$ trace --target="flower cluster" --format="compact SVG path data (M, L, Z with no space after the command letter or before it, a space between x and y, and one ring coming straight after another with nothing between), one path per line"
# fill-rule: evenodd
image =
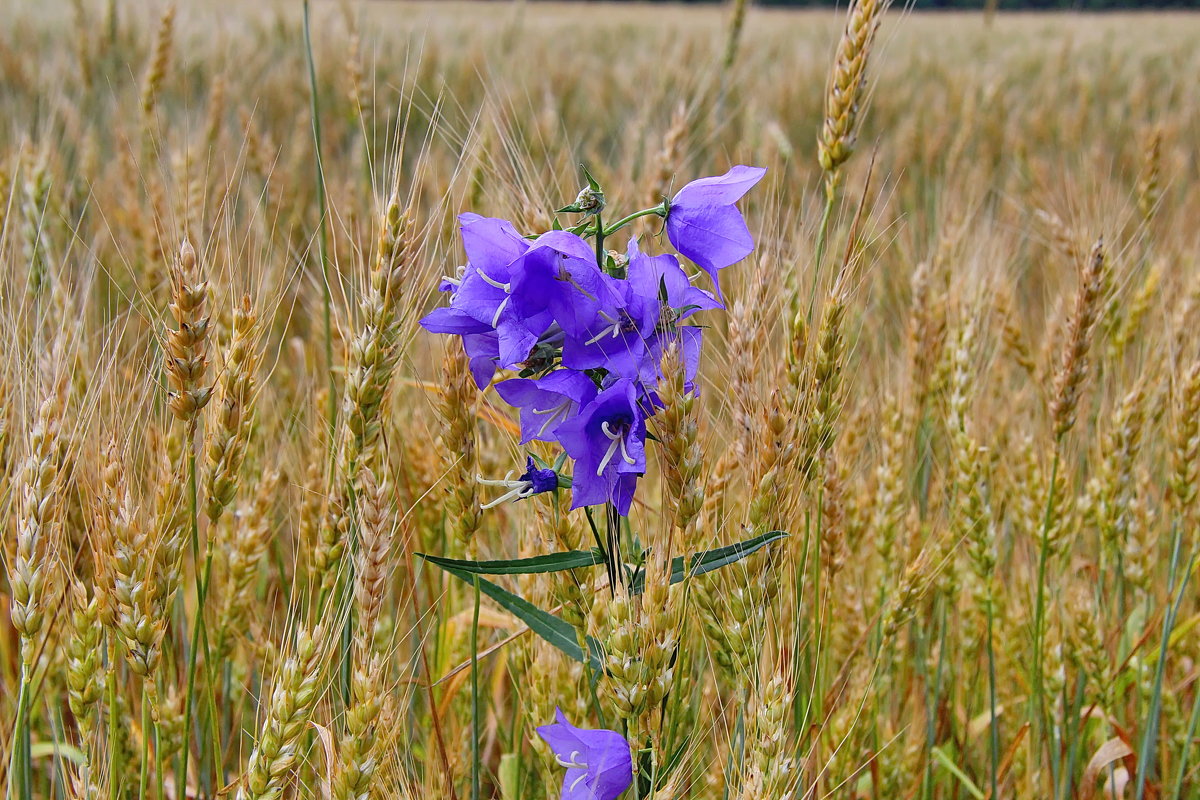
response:
M459 217L467 264L439 286L451 299L420 322L430 332L460 335L478 388L486 388L501 369L518 374L494 385L500 397L520 411L521 444L536 440L559 443L576 465L571 479L572 509L611 502L621 515L627 515L639 477L646 471L646 420L661 407L655 388L662 375L662 357L669 347L676 347L689 384L697 374L703 329L686 323L696 312L722 307L719 272L748 256L754 244L736 202L760 180L766 170L738 165L724 175L696 180L658 207L638 212L606 228L601 219L605 196L593 182L567 210L588 215L578 227L525 237L508 221L466 213ZM604 240L633 219L652 214L664 217L667 237L678 253L700 269L690 277L676 254L649 255L633 237L622 252L604 250ZM531 461L521 478L495 482L507 488L504 499L519 499L558 487L557 475ZM711 278L712 292L695 285L703 273Z

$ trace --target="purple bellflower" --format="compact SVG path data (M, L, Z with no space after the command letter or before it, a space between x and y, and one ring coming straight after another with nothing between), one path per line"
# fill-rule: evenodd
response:
M521 437L519 444L525 444L534 440L555 441L555 432L560 424L575 414L581 406L592 401L598 393L593 380L583 373L568 369L556 370L537 380L517 378L496 383L496 391L505 402L520 410Z
M556 723L537 727L538 735L550 746L558 763L566 768L561 796L562 800L614 800L629 788L633 781L632 756L628 742L619 733L610 730L577 728L569 723L560 709L556 709Z
M578 235L565 231L551 231L538 237L528 251L509 265L511 280L510 288L517 315L525 319L533 319L545 314L559 324L568 335L577 336L591 320L609 292L605 276L597 264L593 247Z
M637 238L632 238L627 249L627 279L634 292L641 297L661 300L665 289L666 306L681 311L678 318L682 319L700 310L723 308L722 303L705 290L692 285L676 257L670 254L652 256L641 253Z
M563 345L563 365L575 369L605 369L620 377L636 379L646 373L650 365L651 356L648 346L660 317L661 306L656 298L639 296L628 281L609 279L611 289L609 296L610 302L599 308L590 323L577 337L567 337Z
M503 487L507 491L496 499L481 506L485 510L506 502L526 499L536 494L556 490L559 485L558 474L552 469L539 469L532 457L528 455L526 465L526 472L517 478L513 478L513 471L509 471L503 480L489 480L477 475L476 481L482 485Z
M577 416L561 424L557 430L557 437L567 453L575 462L572 490L572 509L611 501L622 516L628 515L638 477L646 470L645 440L646 436L645 415L640 405L638 386L632 380L620 379L599 393L593 401L581 407Z
M512 367L524 360L549 321L548 313L532 320L522 317L513 310L509 290L510 264L528 251L529 246L508 221L466 213L459 216L461 234L468 261L458 278L444 277L438 287L451 293L451 307L437 309L421 320L421 325L431 332L463 335L465 347L469 336L479 334L491 335L486 344L488 357L494 359L490 368L475 360L483 355L483 342L475 342L474 354L468 351L477 385L485 386L497 366Z
M743 216L735 205L765 174L766 169L739 165L731 168L725 175L698 179L684 186L668 203L666 229L669 240L676 249L710 275L716 284L719 270L737 263L752 252L754 243Z

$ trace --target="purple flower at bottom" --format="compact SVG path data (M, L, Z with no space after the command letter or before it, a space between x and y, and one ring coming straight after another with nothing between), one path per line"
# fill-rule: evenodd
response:
M521 436L519 444L525 444L532 440L554 441L556 428L577 411L580 406L589 402L597 395L596 385L586 374L569 369L559 369L538 380L518 378L496 383L496 391L506 403L520 409Z
M556 708L556 723L538 727L537 733L551 748L559 764L567 768L563 783L561 800L615 800L633 783L632 756L628 742L618 732L601 729L582 729L571 725L560 710Z
M604 390L591 402L580 408L578 415L558 426L557 437L569 456L575 460L572 489L572 509L611 501L620 515L628 515L638 477L646 471L645 443L646 427L643 410L639 406L639 391L632 380L620 379Z
M716 284L718 271L740 261L752 252L754 243L743 217L735 205L765 174L766 169L738 165L722 176L702 178L687 184L669 201L666 225L668 238L676 249L707 272Z
M476 476L479 484L504 487L506 492L496 499L481 506L485 510L506 502L525 499L537 494L556 490L559 486L559 478L554 469L539 469L533 458L528 456L526 472L514 479L512 470L501 480L491 480Z

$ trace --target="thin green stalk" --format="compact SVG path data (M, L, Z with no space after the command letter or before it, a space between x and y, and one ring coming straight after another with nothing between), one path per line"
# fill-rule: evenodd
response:
M475 573L473 584L474 595L472 625L470 636L471 660L471 727L472 731L471 742L472 758L471 781L471 800L479 800L481 787L480 740L479 690L478 675L478 628L480 608L480 577Z
M604 243L606 235L605 229L603 225L601 212L597 211L595 215L595 224L596 232L595 241L596 263L602 270L605 262L604 255Z
M117 744L116 697L116 661L117 651L115 642L110 640L108 648L107 697L108 744L110 752L109 761L109 776L108 776L110 800L119 800L119 776L123 767L120 756L121 752ZM187 750L185 734L185 754Z
M926 748L930 753L936 746L937 714L940 706L943 671L945 665L947 628L946 621L947 613L945 597L938 597L935 601L935 623L938 633L938 650L937 661L932 676L925 674L927 699L925 724L926 732ZM922 797L928 800L933 797L933 758L926 759L922 783ZM932 646L932 636L929 642Z
M631 222L636 219L654 214L661 216L665 216L667 212L667 204L664 200L664 204L635 212L619 220L606 228L601 228L602 236L606 237L612 235Z
M197 510L196 461L194 447L194 431L189 428L188 442L191 449L189 456L189 506L191 521L191 545L195 574L197 606L189 648L183 731L183 745L179 780L186 786L190 751L190 741L194 703L194 694L200 630L203 624L204 582L199 566L200 558Z
M31 790L26 780L29 751L25 744L28 737L29 715L29 684L26 667L22 664L16 716L9 769L10 780L6 796L12 798L14 782L17 787L17 797L21 800L29 800Z
M165 775L163 759L163 747L161 729L158 719L154 719L153 724L153 728L155 747L156 796L156 800L165 800L166 796L165 791ZM161 696L159 687L155 693L156 697Z
M1156 667L1154 686L1146 722L1143 728L1143 738L1139 752L1135 800L1144 800L1147 777L1152 769L1158 735L1159 719L1161 714L1163 682L1171 632L1189 580L1194 558L1190 560L1178 589L1178 597L1173 604L1170 597L1175 593L1181 543L1181 532L1178 525L1173 524L1173 542L1169 573L1168 606L1162 625L1162 633Z
M1194 699L1189 721L1186 739L1187 744L1182 750L1174 784L1174 791L1171 797L1175 800L1180 800L1188 766L1189 757L1192 748L1191 744L1194 740L1197 730L1200 725L1200 693L1197 693Z
M188 741L191 734L195 702L195 683L199 650L203 650L208 681L206 698L209 712L214 757L213 770L220 770L218 721L211 670L212 663L204 614L207 592L211 577L213 550L211 538L207 543L203 570L200 569L197 470L197 461L194 445L188 457L189 467L189 509L191 524L191 543L194 562L197 566L195 578L197 597L197 604L188 659L188 673L184 717L184 745L181 757L181 780L186 781L187 769L190 752ZM195 431L194 422L189 430L188 442L194 442Z
M998 785L999 761L999 732L997 710L996 672L994 646L994 608L992 578L989 574L987 590L987 640L986 644L988 665L990 720L990 798L999 798Z
M322 154L322 142L318 96L318 88L310 32L310 5L308 0L304 0L303 11L305 47L310 84L310 106L314 144L319 217L318 250L322 273L324 346L328 380L327 422L330 447L334 448L334 434L337 413L336 390L334 374L332 324L331 308L332 302L330 282L327 237L327 203Z
M143 682L141 697L142 715L142 722L141 726L142 742L138 798L142 800L146 800L149 777L149 746L151 722L149 703L145 686L145 682Z
M1049 553L1049 532L1054 505L1058 471L1060 467L1062 436L1056 438L1046 505L1043 516L1038 567L1035 608L1032 695L1031 699L1034 730L1039 737L1042 733L1041 726L1043 710L1043 649L1045 606L1045 589L1046 575ZM1031 738L1032 745L1038 749L1036 736Z
M812 324L815 305L815 300L819 286L822 264L827 244L828 231L835 199L835 193L831 190L826 190L826 201L817 235L815 254L814 272L807 316L808 324Z

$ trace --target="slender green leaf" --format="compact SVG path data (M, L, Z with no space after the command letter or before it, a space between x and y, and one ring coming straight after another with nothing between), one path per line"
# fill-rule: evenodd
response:
M585 551L569 551L542 555L520 559L477 561L451 559L417 553L419 557L443 569L485 575L505 575L547 573L587 567L605 563L603 557L596 549Z
M936 761L957 778L966 790L977 800L985 800L985 794L940 747L932 747L931 753Z
M743 559L769 544L787 537L787 532L774 530L742 542L692 555L691 575L700 575L737 562ZM673 558L671 580L672 585L685 579L684 560L682 556Z
M574 627L557 616L538 608L528 601L480 577L479 581L480 591L528 625L532 632L573 659L582 662L584 658ZM589 662L593 670L602 671L602 647L593 637L588 637ZM456 567L437 564L442 569L466 583L473 586L476 579L474 574Z

